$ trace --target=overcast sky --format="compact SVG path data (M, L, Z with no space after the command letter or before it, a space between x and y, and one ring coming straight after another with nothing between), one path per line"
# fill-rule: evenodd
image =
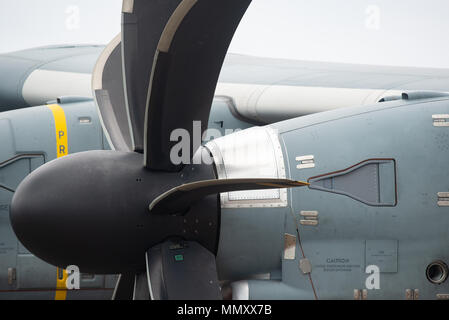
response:
M254 0L241 24L231 45L230 52L264 56L310 60L376 64L439 67L449 68L449 44L447 38L449 27L449 0ZM7 52L32 47L53 44L82 43L108 43L120 30L120 22L121 0L18 0L10 1L0 0L0 29L1 35L0 52Z

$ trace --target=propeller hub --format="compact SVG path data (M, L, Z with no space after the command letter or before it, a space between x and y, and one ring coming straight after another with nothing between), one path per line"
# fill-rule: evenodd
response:
M143 155L132 152L102 151L90 151L66 156L42 166L25 178L14 195L11 206L11 220L14 231L23 245L40 258L54 265L61 267L76 265L84 272L95 273L117 273L141 271L145 269L144 253L151 247L171 237L181 237L187 240L197 241L212 252L216 252L218 238L219 216L217 195L210 196L189 208L185 215L169 215L153 214L149 212L148 205L160 194L183 183L206 179L215 179L212 166L204 165L186 166L182 172L172 173L151 171L142 167Z

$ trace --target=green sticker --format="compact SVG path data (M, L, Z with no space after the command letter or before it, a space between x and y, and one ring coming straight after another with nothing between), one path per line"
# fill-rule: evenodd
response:
M183 261L184 260L184 256L182 255L175 255L175 261Z

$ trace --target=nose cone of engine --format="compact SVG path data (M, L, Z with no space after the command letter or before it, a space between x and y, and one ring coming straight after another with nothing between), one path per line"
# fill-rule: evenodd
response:
M21 243L34 254L40 257L45 258L50 257L50 253L55 250L58 237L62 237L61 225L64 221L62 214L58 214L55 210L58 206L58 197L54 187L55 183L53 173L43 166L26 177L19 186L16 191L12 200L10 211L10 218L13 229Z
M10 211L10 218L13 229L21 243L32 253L47 262L62 267L70 265L84 263L80 259L84 254L91 258L95 258L95 252L107 238L102 231L109 226L103 217L102 204L96 200L102 199L105 190L92 189L88 186L96 179L102 181L101 173L97 176L93 176L89 169L85 165L84 155L78 156L71 155L48 163L40 167L25 178L18 187L12 199ZM102 235L104 239L98 239L98 235Z
M64 268L75 264L83 272L98 274L136 273L145 270L145 252L154 245L174 236L187 236L200 243L204 243L211 252L216 246L218 222L211 224L211 212L218 212L216 196L193 206L191 216L186 217L175 215L151 214L148 209L149 204L163 192L183 183L179 173L154 172L143 168L143 155L133 152L103 151L89 151L66 156L50 162L40 167L27 176L18 187L12 200L10 215L12 226L18 238L25 247L38 257L51 264ZM206 167L202 173L194 173L209 177L213 174L212 167ZM199 220L194 226L190 226L186 219Z
M10 215L12 226L20 242L34 254L43 260L57 266L64 267L77 264L82 272L97 273L116 273L121 270L138 269L144 264L142 260L143 254L152 223L149 222L147 191L150 187L146 185L151 179L142 179L142 156L135 153L122 153L110 151L92 151L67 156L43 165L26 177L18 187L12 200Z

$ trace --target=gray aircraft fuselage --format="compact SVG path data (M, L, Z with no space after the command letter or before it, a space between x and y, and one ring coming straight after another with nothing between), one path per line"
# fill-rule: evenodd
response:
M438 284L430 282L425 271L434 262L449 262L447 249L449 221L447 202L449 187L449 131L449 99L443 96L429 99L400 99L359 107L346 108L295 118L302 110L291 110L292 103L270 111L264 104L253 105L250 98L241 106L242 95L230 96L219 94L213 103L208 128L217 130L214 140L204 145L217 157L223 157L224 165L217 173L220 178L238 177L240 173L233 170L234 159L228 155L226 139L254 139L254 145L262 145L257 157L242 156L237 149L235 156L252 177L275 175L294 180L309 180L311 187L282 191L232 192L221 195L221 222L217 266L220 279L231 284L234 298L249 299L397 299L414 298L427 299L444 298L449 292L449 282ZM64 97L48 106L34 107L0 113L0 299L35 298L54 298L57 284L57 269L35 257L19 243L9 224L9 206L14 191L22 180L37 167L56 158L81 151L109 149L93 101L74 97ZM334 66L316 65L317 70L303 74L305 66L271 61L229 56L229 61L243 60L245 64L231 63L223 69L221 81L230 84L251 85L248 92L259 92L260 86L277 83L294 88L305 85L336 89L364 89L362 100L374 94L378 97L392 90L428 90L449 91L448 72L410 70L407 75L380 68L378 78L373 78L374 68L347 72ZM67 298L109 298L115 283L115 276L83 275L80 291L68 291ZM61 51L58 56L44 71L84 73L63 59L77 59L86 63L87 58L75 57ZM34 94L33 82L24 92L4 100L15 108L28 106L27 100L46 102ZM371 265L378 266L380 285L378 289L366 289L366 268ZM225 129L245 129L253 127L255 123L270 124L220 138L216 136L226 134ZM25 84L29 75L22 74L15 87ZM55 104L61 106L63 116L50 108ZM68 139L61 143L61 135ZM68 64L77 70L67 69Z

